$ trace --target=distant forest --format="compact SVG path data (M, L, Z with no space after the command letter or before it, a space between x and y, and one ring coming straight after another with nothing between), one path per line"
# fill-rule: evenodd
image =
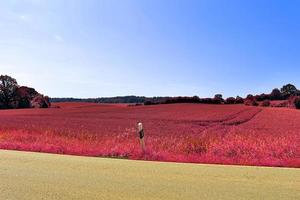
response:
M186 96L172 97L155 97L133 96L123 96L113 97L91 98L85 98L87 99L81 98L50 98L50 102L54 103L61 102L79 102L100 103L116 103L137 104L142 104L149 105L162 104L183 103L200 103L217 104L221 104L224 99L222 99L222 95L221 94L217 94L214 98L200 98L197 96L190 97ZM233 98L235 99L235 103L243 103L243 99L240 97L236 97L238 98Z
M217 104L243 104L256 106L260 105L265 106L270 106L270 101L275 100L289 100L289 102L283 102L282 106L280 103L279 107L288 107L288 104L295 104L296 108L300 108L300 92L295 86L291 84L287 84L280 89L277 88L273 89L271 93L255 95L250 94L243 98L238 96L236 97L230 97L224 100L222 94L217 94L212 98L201 98L197 96L188 97L184 96L174 97L155 97L133 96L122 96L112 97L90 98L85 99L77 98L50 98L50 102L79 102L102 103L116 103L137 104L137 105L141 104L148 105L162 104L185 103L194 103Z
M160 102L171 97L150 97L152 98L141 96L135 96L131 95L133 96L125 96L109 97L91 98L50 98L50 101L55 103L56 102L80 102L99 103L121 103L136 104L134 103L140 104L138 103L142 104L148 101L156 102Z

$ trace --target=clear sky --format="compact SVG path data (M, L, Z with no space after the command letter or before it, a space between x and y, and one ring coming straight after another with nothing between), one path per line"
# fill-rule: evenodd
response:
M0 1L0 73L11 75L17 79L20 85L30 86L45 94L54 97L91 97L125 95L144 95L148 96L187 95L211 96L221 92L225 97L255 93L270 92L271 89L290 82L300 87L300 1L252 0L195 0L81 0L19 0Z

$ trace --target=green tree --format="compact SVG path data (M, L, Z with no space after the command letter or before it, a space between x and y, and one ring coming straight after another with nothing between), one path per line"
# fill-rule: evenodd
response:
M223 99L223 95L221 94L217 94L213 97L216 99Z
M13 78L9 76L5 75L1 75L0 78L0 101L3 107L6 108L10 108L11 106L11 104L14 100L17 88L19 87L17 83L16 79Z
M291 84L286 84L288 85L284 85L281 89L281 93L285 96L288 96L297 94L299 92L295 86Z
M279 89L278 88L274 88L276 89L273 89L270 95L270 98L273 100L280 100L282 97L282 95Z

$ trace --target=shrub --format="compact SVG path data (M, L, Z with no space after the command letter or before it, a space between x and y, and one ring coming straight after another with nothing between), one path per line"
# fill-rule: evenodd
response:
M33 99L32 99L30 103L32 108L49 108L51 105L49 101L49 98L46 96L40 95L35 96Z
M144 102L144 105L156 105L160 103L152 101L150 101L152 100L148 100Z
M225 102L227 104L235 104L236 103L236 99L234 97L230 97L226 99Z
M258 106L259 105L255 99L246 99L244 102L245 105L250 106Z
M244 103L244 99L241 97L237 96L236 99L235 103L238 104L243 104Z
M287 103L288 101L288 106L286 107L295 107L295 102L298 97L293 95L292 95L288 98Z
M261 104L261 106L265 107L269 107L271 105L270 100L264 100Z
M30 100L26 98L21 98L18 102L17 108L30 108Z
M288 107L289 104L288 101L281 101L283 102L275 103L271 106L276 107Z
M300 109L300 97L297 97L296 99L295 97L294 104L296 108L296 109Z
M248 106L258 106L259 105L256 99L257 98L252 95L250 93L245 100L244 103L244 104Z
M244 102L244 105L249 106L253 103L252 102L250 99L246 99Z
M224 100L222 99L217 98L213 98L212 100L212 104L222 104Z
M258 102L259 101L269 100L270 99L270 95L266 94L262 93L264 94L256 95L255 98Z
M255 100L253 101L252 102L252 106L258 106L259 105L257 101Z

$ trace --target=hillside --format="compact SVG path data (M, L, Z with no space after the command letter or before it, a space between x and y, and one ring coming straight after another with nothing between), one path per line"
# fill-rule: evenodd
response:
M66 154L136 159L183 162L231 164L246 165L300 167L299 147L300 139L299 131L300 111L292 109L256 107L240 105L177 104L149 106L128 106L124 104L101 104L79 103L60 103L55 105L62 108L43 109L7 110L0 111L0 149L22 150ZM136 130L137 121L144 123L146 146L147 150L145 154L141 152Z

